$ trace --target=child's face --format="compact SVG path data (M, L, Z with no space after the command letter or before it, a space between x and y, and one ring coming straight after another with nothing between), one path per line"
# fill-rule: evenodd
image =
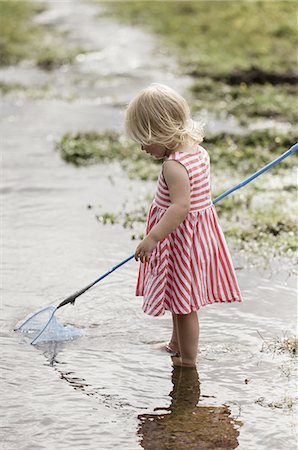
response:
M141 145L141 149L147 153L151 154L153 156L158 159L165 158L163 157L168 156L167 154L167 150L165 146L160 144L152 144L148 145Z

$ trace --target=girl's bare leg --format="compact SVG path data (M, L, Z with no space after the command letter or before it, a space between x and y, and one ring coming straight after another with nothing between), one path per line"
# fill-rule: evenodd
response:
M181 366L196 367L196 362L198 350L199 330L199 324L197 311L192 311L191 313L184 315L176 315L177 325L177 336L181 357L173 356L172 361L174 365Z
M177 315L174 313L172 313L172 322L173 326L172 335L171 339L169 343L170 348L178 352L180 352L178 338L178 332Z

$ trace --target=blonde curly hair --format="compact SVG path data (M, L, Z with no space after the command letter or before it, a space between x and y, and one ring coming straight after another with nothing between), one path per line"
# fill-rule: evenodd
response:
M125 126L126 134L134 141L142 145L161 144L173 150L179 146L192 141L199 144L203 141L203 124L196 122L191 119L189 106L184 98L173 89L165 85L157 83L152 83L146 88L140 91L129 103L125 113Z

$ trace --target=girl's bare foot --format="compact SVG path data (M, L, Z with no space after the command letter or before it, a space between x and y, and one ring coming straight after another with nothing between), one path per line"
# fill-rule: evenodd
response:
M181 356L171 356L173 365L175 366L182 367L192 367L192 368L196 367L196 363L194 363L190 361L182 360Z
M177 344L173 344L171 341L165 344L165 348L167 352L176 354L180 355L180 353L179 348Z

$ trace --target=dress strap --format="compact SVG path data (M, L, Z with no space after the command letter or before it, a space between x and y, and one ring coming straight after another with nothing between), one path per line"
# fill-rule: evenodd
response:
M168 160L174 160L178 162L183 165L186 169L188 173L189 177L190 175L190 169L193 165L195 160L197 162L197 158L201 159L200 155L201 151L200 150L194 153L182 152L184 151L177 152L173 152L168 158Z

